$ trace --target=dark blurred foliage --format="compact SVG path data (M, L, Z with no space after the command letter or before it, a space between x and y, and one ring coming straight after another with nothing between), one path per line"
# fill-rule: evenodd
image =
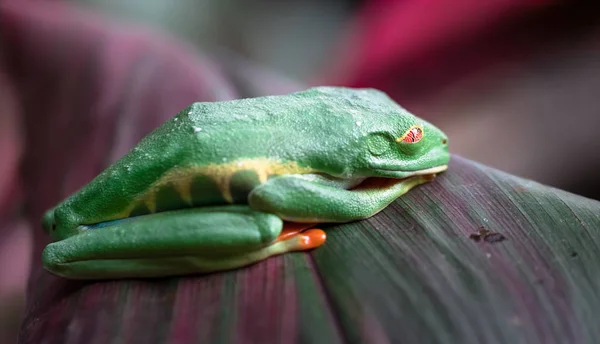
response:
M342 60L350 67L334 63L342 72L337 77L331 73L325 73L330 78L352 87L373 87L384 90L395 98L416 102L421 97L427 97L439 90L470 76L509 62L525 63L537 55L551 55L572 43L581 41L598 29L600 16L600 5L594 3L568 2L541 0L484 2L468 0L448 2L394 1L377 0L365 2L353 24L358 27L357 33L349 35L346 45L347 53Z

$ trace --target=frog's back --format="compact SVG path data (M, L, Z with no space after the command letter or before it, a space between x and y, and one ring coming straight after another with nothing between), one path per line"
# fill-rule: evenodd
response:
M78 215L73 221L97 222L184 207L244 202L250 190L273 175L319 172L320 168L303 157L324 156L320 151L346 146L351 131L356 129L356 123L366 111L373 116L398 106L381 92L328 87L320 87L284 96L273 96L218 102L192 104L141 140L139 144L120 160L108 168L95 179L66 201L64 205ZM324 141L322 128L333 128L337 130L328 132Z

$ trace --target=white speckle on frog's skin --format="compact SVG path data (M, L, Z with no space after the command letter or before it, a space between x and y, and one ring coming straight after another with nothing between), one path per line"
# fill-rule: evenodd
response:
M356 124L357 126L361 126L363 124L359 121L357 121Z
M198 127L194 127L194 133L196 133L202 131L202 129Z
M227 160L227 158L225 157L221 159L223 160L221 161L226 162Z
M178 118L174 118L174 121L178 121Z

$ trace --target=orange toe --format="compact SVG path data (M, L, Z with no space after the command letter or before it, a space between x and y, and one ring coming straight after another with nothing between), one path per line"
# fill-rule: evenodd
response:
M326 240L326 234L323 230L319 229L311 229L302 233L298 237L299 245L299 250L307 250L315 248L320 246L324 244Z
M277 246L284 251L303 251L312 249L320 246L324 244L326 240L326 235L324 231L320 229L309 229L315 225L314 223L286 223L283 229L275 242L280 244Z

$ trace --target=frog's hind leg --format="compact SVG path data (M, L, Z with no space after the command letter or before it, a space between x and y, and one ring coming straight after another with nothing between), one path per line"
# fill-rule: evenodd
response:
M275 255L290 251L305 250L319 245L323 240L319 240L319 232L311 231L285 236L279 237L282 231L283 221L276 215L255 211L246 206L231 206L194 208L153 214L87 226L80 226L78 234L50 244L44 250L42 258L45 268L55 274L72 279L106 279L140 277L155 277L190 274L232 269L251 264Z
M157 277L198 273L232 269L251 264L275 255L291 251L305 250L318 246L324 242L324 234L319 229L292 233L286 230L282 235L283 221L276 215L254 211L247 206L222 206L207 208L196 208L160 213L115 221L94 226L81 226L79 234L48 245L43 253L43 262L46 269L60 276L76 279L107 279L141 277Z

